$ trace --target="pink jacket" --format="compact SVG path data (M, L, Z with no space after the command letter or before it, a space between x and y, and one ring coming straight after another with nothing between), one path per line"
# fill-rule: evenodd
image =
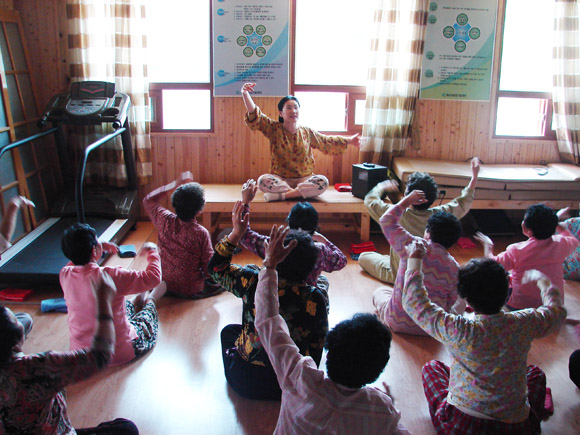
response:
M523 285L521 281L526 270L536 269L547 275L555 286L561 290L562 302L564 301L564 294L563 263L566 257L580 245L580 241L565 230L561 234L557 234L547 239L541 240L531 237L526 241L509 245L504 252L492 257L510 271L512 276L512 293L507 304L514 309L539 308L542 304L540 292L534 281Z
M118 365L132 360L135 356L131 341L137 337L136 332L126 316L125 305L125 296L144 292L153 288L159 284L162 278L160 258L156 249L148 252L148 265L145 271L132 270L121 267L106 267L102 268L111 276L117 287L117 293L112 302L112 308L116 334L116 344L115 353L110 365ZM60 282L68 309L68 320L70 335L70 349L74 350L91 347L96 322L95 318L96 308L96 303L91 286L91 279L98 279L100 266L93 262L87 264L83 266L76 266L70 261L60 272Z

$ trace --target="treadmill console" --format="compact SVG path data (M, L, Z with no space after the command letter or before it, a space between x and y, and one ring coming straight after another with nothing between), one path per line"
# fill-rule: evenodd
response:
M57 95L52 98L39 122L39 127L44 127L47 122L59 122L67 124L88 125L99 125L103 123L112 123L113 128L117 129L124 125L130 104L130 99L127 94L115 92L115 83L92 81L76 82L71 85L70 93Z

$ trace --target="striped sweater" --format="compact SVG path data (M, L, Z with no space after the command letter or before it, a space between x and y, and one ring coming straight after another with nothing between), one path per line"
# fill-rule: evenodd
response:
M404 246L410 245L417 238L404 229L399 222L404 210L400 205L394 205L380 219L381 228L391 247L399 255L401 260L393 289L393 294L385 310L378 313L379 318L395 332L419 335L427 335L405 312L402 303L402 295L408 256ZM424 283L431 301L449 311L458 299L457 290L457 275L459 267L457 262L442 245L428 241L428 250L423 262Z

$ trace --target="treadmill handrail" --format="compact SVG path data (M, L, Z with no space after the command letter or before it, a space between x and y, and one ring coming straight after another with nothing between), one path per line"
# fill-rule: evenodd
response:
M118 136L126 130L126 127L122 127L87 146L84 151L84 158L78 168L78 172L75 189L75 194L77 217L79 223L86 223L84 209L83 188L84 174L89 153L103 144Z
M0 159L4 153L10 150L28 143L57 131L56 126L47 130L43 131L31 136L24 139L19 140L6 145L0 148Z

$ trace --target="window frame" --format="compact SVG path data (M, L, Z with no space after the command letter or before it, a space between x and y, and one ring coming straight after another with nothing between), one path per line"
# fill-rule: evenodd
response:
M209 47L209 82L205 83L201 82L177 83L150 82L149 87L149 91L151 102L151 132L169 134L169 133L186 134L210 134L214 132L215 126L215 119L213 83L213 23L212 19L213 9L213 1L209 0L209 32L208 37L210 42ZM210 129L163 129L163 90L180 90L209 90L210 94Z
M504 9L503 14L499 60L498 74L496 84L496 88L494 106L495 111L493 119L492 139L503 140L509 139L520 140L540 140L544 141L549 140L551 141L556 140L556 131L551 129L553 116L553 102L551 92L517 91L512 91L500 90L504 38L507 14L506 12L507 0L503 0ZM498 115L499 98L538 99L545 99L546 103L543 125L544 134L537 136L528 136L500 135L496 134L496 130Z
M345 131L341 132L331 131L320 131L320 133L331 135L342 135L347 136L362 133L362 125L354 125L356 100L361 99L366 99L366 86L330 85L317 85L295 84L296 52L296 20L297 0L291 0L291 13L290 17L291 23L290 54L290 72L289 76L290 82L290 92L293 96L297 92L338 92L346 94L346 100L345 105L346 109L345 118Z
M151 100L151 132L168 134L172 133L185 134L210 134L215 132L215 96L213 90L213 24L212 19L213 9L212 0L210 4L209 18L210 24L209 28L210 72L210 78L208 83L171 83L151 82L149 86L149 92ZM163 129L163 90L177 90L210 90L210 110L211 128L207 130L193 129ZM295 57L296 35L296 14L297 0L291 0L290 21L289 83L290 94L297 92L337 92L346 94L345 108L345 131L321 131L321 133L331 135L343 135L347 136L362 133L362 125L354 124L355 118L356 100L366 100L366 86L328 85L308 85L295 83L295 67L296 61Z

